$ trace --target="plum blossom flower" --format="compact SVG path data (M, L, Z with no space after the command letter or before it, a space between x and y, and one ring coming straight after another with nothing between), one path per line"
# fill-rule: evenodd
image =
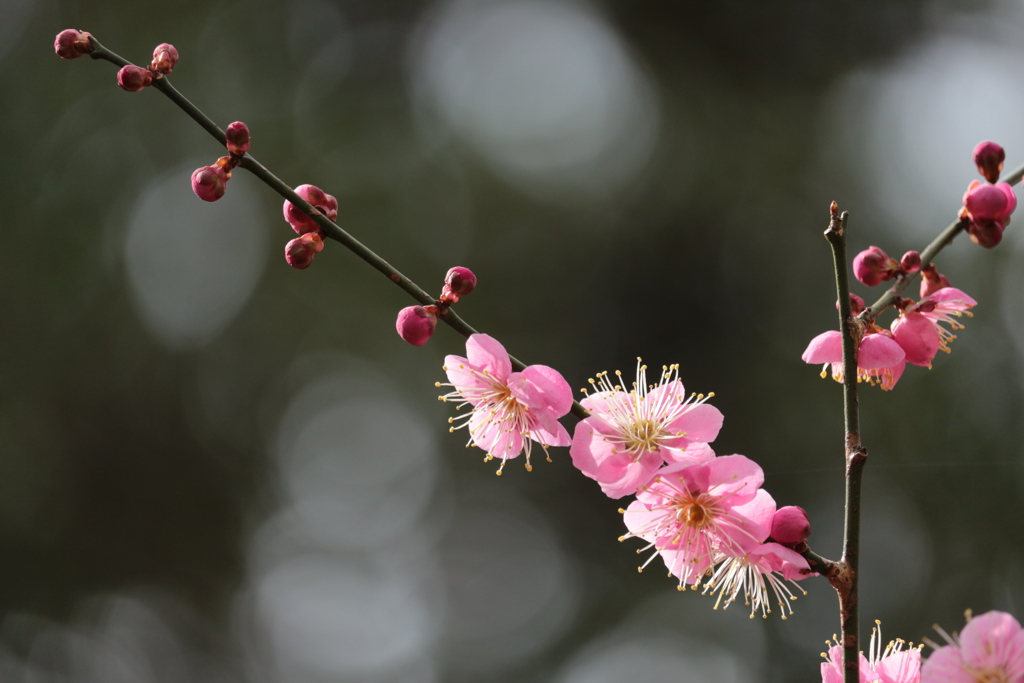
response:
M808 562L798 553L777 543L769 542L758 545L741 555L735 557L723 554L719 557L720 563L706 583L703 592L719 595L713 609L726 609L742 592L746 604L751 607L750 619L759 611L764 619L771 613L771 599L769 589L780 607L781 619L786 620L788 614L793 614L791 603L798 598L792 588L803 594L808 594L794 582L812 575Z
M613 382L605 371L589 381L595 390L580 402L591 414L576 426L570 452L573 464L587 476L597 481L607 496L617 498L633 493L643 484L649 481L657 469L667 463L702 463L715 456L706 444L717 437L724 418L718 409L704 402L715 394L686 396L684 388L678 377L678 365L663 366L658 385L648 385L647 366L638 358L635 382L628 391L623 385L620 371Z
M991 611L970 619L958 637L950 637L940 630L950 644L938 648L929 656L924 665L921 679L923 683L1021 683L1024 679L1024 631L1019 623L1012 615L997 611Z
M963 196L963 210L970 221L967 227L971 240L984 247L991 248L997 245L1001 240L1003 231L1010 221L1010 217L1017 205L1017 199L1013 187L1003 181L988 185L974 179Z
M887 331L879 330L865 335L861 341L857 356L857 381L880 385L883 390L891 390L902 376L906 363L906 353ZM810 364L822 363L825 367L820 375L827 378L829 365L834 380L841 383L845 380L842 353L842 334L835 329L818 335L809 344L802 356L803 361Z
M936 291L919 302L907 307L892 324L893 339L903 348L906 354L906 361L913 364L930 368L932 360L939 350L950 353L949 345L957 336L951 331L964 328L956 319L964 315L971 317L969 309L978 304L975 300L960 290L952 287L946 287ZM942 323L948 324L950 329L942 328Z
M659 554L673 576L678 578L680 591L688 584L695 588L709 569L724 556L743 557L768 536L776 502L761 487L764 473L757 464L742 455L716 457L701 464L675 463L663 467L651 481L639 490L637 497L623 513L628 532L620 540L638 536L649 544L639 551L655 550L639 569L647 566Z
M901 639L889 642L883 651L880 622L876 620L876 627L872 629L868 658L863 653L859 653L859 683L922 683L920 646L908 645ZM823 656L827 660L821 664L822 683L843 683L842 658L843 649L834 636L835 643Z
M538 442L546 452L548 446L568 446L570 442L568 431L557 421L572 407L572 392L568 384L556 370L542 365L532 365L519 372L513 372L509 355L499 342L486 334L472 334L467 341L467 357L446 356L444 369L451 383L436 383L437 387L450 386L454 391L438 397L441 401L458 400L457 410L470 405L471 411L458 417L449 419L449 423L461 422L449 430L467 428L470 434L468 445L474 445L487 451L486 461L499 457L502 462L497 474L501 474L505 463L525 450L527 471L531 470L530 455L533 440Z

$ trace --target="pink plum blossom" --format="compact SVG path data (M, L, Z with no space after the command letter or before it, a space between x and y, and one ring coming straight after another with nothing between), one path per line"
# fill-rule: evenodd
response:
M654 549L640 570L660 555L672 575L678 578L680 591L688 584L695 587L710 568L724 556L744 557L767 538L776 505L771 496L761 488L764 473L757 464L742 455L720 456L702 464L674 463L663 467L650 482L640 489L635 500L623 513L628 532L620 540L637 536L649 544L640 551Z
M896 276L899 271L900 265L877 246L872 246L866 250L862 251L854 258L852 267L854 275L859 281L868 286L875 286Z
M1017 204L1017 199L1012 187L1004 182L985 184L976 180L971 182L963 197L964 210L970 221L968 228L971 240L983 247L990 248L996 246L1001 240L1003 232Z
M770 534L773 540L784 545L791 546L806 542L811 532L809 521L806 512L798 506L786 506L778 509L773 517Z
M957 337L951 330L963 329L963 325L955 319L965 315L971 317L970 309L978 303L961 290L951 287L945 287L934 292L917 303L907 307L892 324L893 339L902 347L906 354L906 361L913 364L930 368L932 360L938 351L951 352L948 345ZM950 329L943 328L942 323L948 324Z
M396 330L401 338L408 343L415 346L422 346L427 342L434 332L437 322L437 306L431 305L425 307L416 305L403 308L399 313L396 320Z
M771 613L771 597L777 601L783 621L794 612L790 603L798 598L793 589L805 595L805 591L794 582L813 575L806 559L796 552L777 543L769 542L752 547L741 555L734 557L724 553L717 558L720 562L705 586L703 592L719 596L713 609L726 609L742 593L745 603L751 607L751 619L759 611L764 619Z
M922 683L920 646L908 645L901 639L888 642L883 651L880 622L876 621L876 626L872 631L869 647L869 656L859 653L859 683ZM842 658L843 647L838 643L830 647L827 654L822 655L827 659L821 665L822 683L843 683Z
M923 666L921 683L1021 683L1024 679L1024 633L1019 622L1010 614L997 611L991 611L969 620L958 638L947 638L951 643L936 649L928 658Z
M715 455L706 444L717 437L724 418L718 409L704 402L715 394L686 396L683 385L678 379L678 364L663 368L657 385L648 385L645 365L638 359L636 381L628 391L622 384L621 373L617 371L615 381L610 380L606 371L590 381L594 389L581 403L591 415L576 425L570 453L574 465L587 476L597 481L606 495L616 498L635 493L639 487L649 481L657 469L667 463L705 463Z
M883 390L891 390L902 376L906 363L906 354L899 344L893 340L888 331L877 331L865 335L861 341L857 356L857 382L863 381L872 385L879 384ZM802 356L803 361L810 364L824 364L827 368L822 370L821 377L827 377L829 365L833 379L841 384L844 380L844 373L842 351L842 334L835 329L818 335L810 343Z
M525 449L527 470L531 470L530 457L532 442L536 441L546 450L548 446L567 446L571 443L568 433L558 421L572 406L572 392L568 384L556 370L542 365L532 365L519 372L513 372L509 355L498 341L485 334L472 334L467 341L467 357L447 355L444 368L451 383L435 385L452 387L454 391L439 397L442 401L455 400L460 401L455 410L471 405L471 411L449 421L461 420L451 431L467 427L470 434L469 443L486 450L486 460L499 457L502 462L497 474L501 474L506 461L516 457Z

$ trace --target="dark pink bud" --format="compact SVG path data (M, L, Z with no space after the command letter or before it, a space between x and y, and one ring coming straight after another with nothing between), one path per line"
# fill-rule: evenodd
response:
M225 131L227 148L232 154L240 156L244 155L248 150L250 146L250 133L248 128L244 122L237 121L230 124Z
M467 268L463 267L453 267L447 273L445 279L445 286L453 293L460 296L464 296L470 293L475 287L477 283L477 279L473 272Z
M963 202L972 219L977 222L990 221L1002 216L1007 207L1008 199L1005 193L995 185L986 185L979 183L975 186L973 182L972 185L964 195Z
M408 343L415 346L422 346L427 342L434 332L437 322L437 306L412 306L404 308L399 312L396 322L396 329L400 337Z
M996 183L1003 168L1005 157L1005 149L995 142L985 141L978 144L975 148L973 153L975 162L979 172L991 183Z
M853 293L849 293L850 301L851 315L858 315L865 310L866 306L865 301L860 297ZM837 300L836 305L837 310L839 310L839 303Z
M853 271L855 276L859 281L868 286L874 286L893 278L899 269L899 264L878 247L873 246L861 252L853 260Z
M940 274L934 264L932 264L922 269L922 279L920 285L920 298L924 299L940 289L951 286L948 278L944 275Z
M806 512L802 508L795 506L785 506L777 510L772 520L771 531L771 536L776 542L786 545L795 545L805 542L810 535L811 530Z
M68 60L80 57L93 52L93 46L89 39L91 34L74 29L66 29L57 34L54 43L55 53L62 58Z
M216 201L224 195L227 179L227 174L221 166L203 166L194 172L191 179L193 192L201 199L210 202Z
M921 266L921 260L919 252L911 250L905 253L902 258L900 264L901 271L902 270L909 273L917 272Z
M155 48L153 54L153 59L150 68L154 71L165 75L171 73L178 60L178 52L174 46L167 43L162 43Z
M973 221L968 226L969 236L972 242L986 248L992 248L996 246L1001 242L1004 226L1000 221L988 221L981 223Z
M285 257L288 264L293 267L299 269L305 269L312 263L314 256L324 248L324 244L319 234L314 232L305 234L288 242L285 248Z
M336 220L338 207L337 200L332 196L327 194L314 185L305 184L295 188L295 192L332 221ZM301 235L319 230L315 221L300 210L286 199L283 206L284 217L296 232Z
M130 92L137 92L141 90L152 83L152 73L146 69L133 65L126 65L120 69L117 75L118 84L123 89Z

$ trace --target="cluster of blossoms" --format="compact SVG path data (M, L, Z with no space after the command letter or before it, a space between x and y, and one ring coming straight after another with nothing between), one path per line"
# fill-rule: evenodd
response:
M928 641L935 649L922 665L921 645L915 646L898 639L890 642L883 648L879 624L872 632L868 656L860 653L859 670L859 683L1024 683L1024 629L1012 615L997 611L992 611L971 619L968 612L968 623L960 634L951 636L936 627L948 644L941 647ZM841 663L842 649L841 644L828 642L830 649L822 655L826 661L821 664L822 683L843 683Z
M957 318L971 315L969 310L978 303L964 292L951 286L948 278L938 272L934 262L923 267L919 252L909 251L898 262L878 247L872 246L857 255L853 262L853 275L864 285L874 286L893 279L907 277L921 271L920 300L896 297L893 303L900 313L887 331L869 318L863 321L857 355L857 380L880 385L883 390L893 389L903 373L907 363L929 368L938 351L950 352L949 343L957 337L953 331L963 328ZM998 181L1005 156L1003 148L993 142L982 142L975 148L974 157L979 170L989 182L988 186L973 180L965 196L961 216L973 242L986 247L997 245L1018 201L1010 184ZM823 378L830 373L837 382L844 382L841 332L834 330L819 335L812 340L802 355L804 362L824 365ZM851 314L859 317L866 309L864 299L851 293Z
M876 627L872 629L868 656L859 653L859 683L921 683L921 644L915 647L912 643L908 646L903 640L899 639L889 642L883 649L880 622L876 621ZM830 646L828 652L821 655L827 660L821 664L822 683L843 683L842 658L843 647L833 635L834 642L827 642Z
M459 266L449 269L446 275L440 298L432 304L424 306L417 305L404 308L399 312L396 321L396 329L400 337L409 344L416 346L423 346L433 334L437 324L438 316L446 315L450 307L475 289L477 280L473 272L467 268Z
M770 614L772 598L780 605L784 619L799 589L794 582L812 574L801 553L810 530L805 512L796 506L777 509L774 499L762 489L763 473L759 465L742 455L716 456L709 443L717 437L724 419L720 411L706 402L714 394L687 396L675 365L663 368L657 385L647 384L647 367L638 359L636 383L626 390L617 371L613 382L605 372L596 377L581 404L590 414L577 425L572 440L557 420L571 409L571 393L565 380L552 368L534 365L514 374L505 349L490 336L477 334L467 341L467 357L447 356L445 367L451 392L439 398L458 401L457 410L471 405L472 411L457 418L470 432L469 443L487 451L486 460L499 456L503 464L526 450L528 465L532 441L544 447L569 445L573 464L612 498L636 496L623 514L628 532L619 539L638 537L648 544L638 552L652 551L641 570L659 555L681 590L687 586L718 596L715 607L727 607L742 594L754 613Z

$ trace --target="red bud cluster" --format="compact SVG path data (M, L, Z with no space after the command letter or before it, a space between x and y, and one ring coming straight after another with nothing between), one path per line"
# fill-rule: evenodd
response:
M441 296L434 305L422 306L411 306L403 309L399 312L396 322L396 329L403 340L415 346L423 346L434 332L438 317L447 314L448 309L476 287L477 279L475 275L470 269L459 266L450 269L446 274Z
M292 228L301 237L291 240L286 247L286 260L293 268L304 269L310 265L315 254L320 252L324 246L322 231L315 221L287 199L283 207L284 217ZM336 220L338 204L336 199L316 186L304 183L295 189L296 194L314 207L318 211L332 221ZM240 127L232 134L237 136L234 142L239 143L244 138L244 147L248 148L248 128L242 134ZM229 146L232 139L229 135ZM244 128L244 123L238 125Z

